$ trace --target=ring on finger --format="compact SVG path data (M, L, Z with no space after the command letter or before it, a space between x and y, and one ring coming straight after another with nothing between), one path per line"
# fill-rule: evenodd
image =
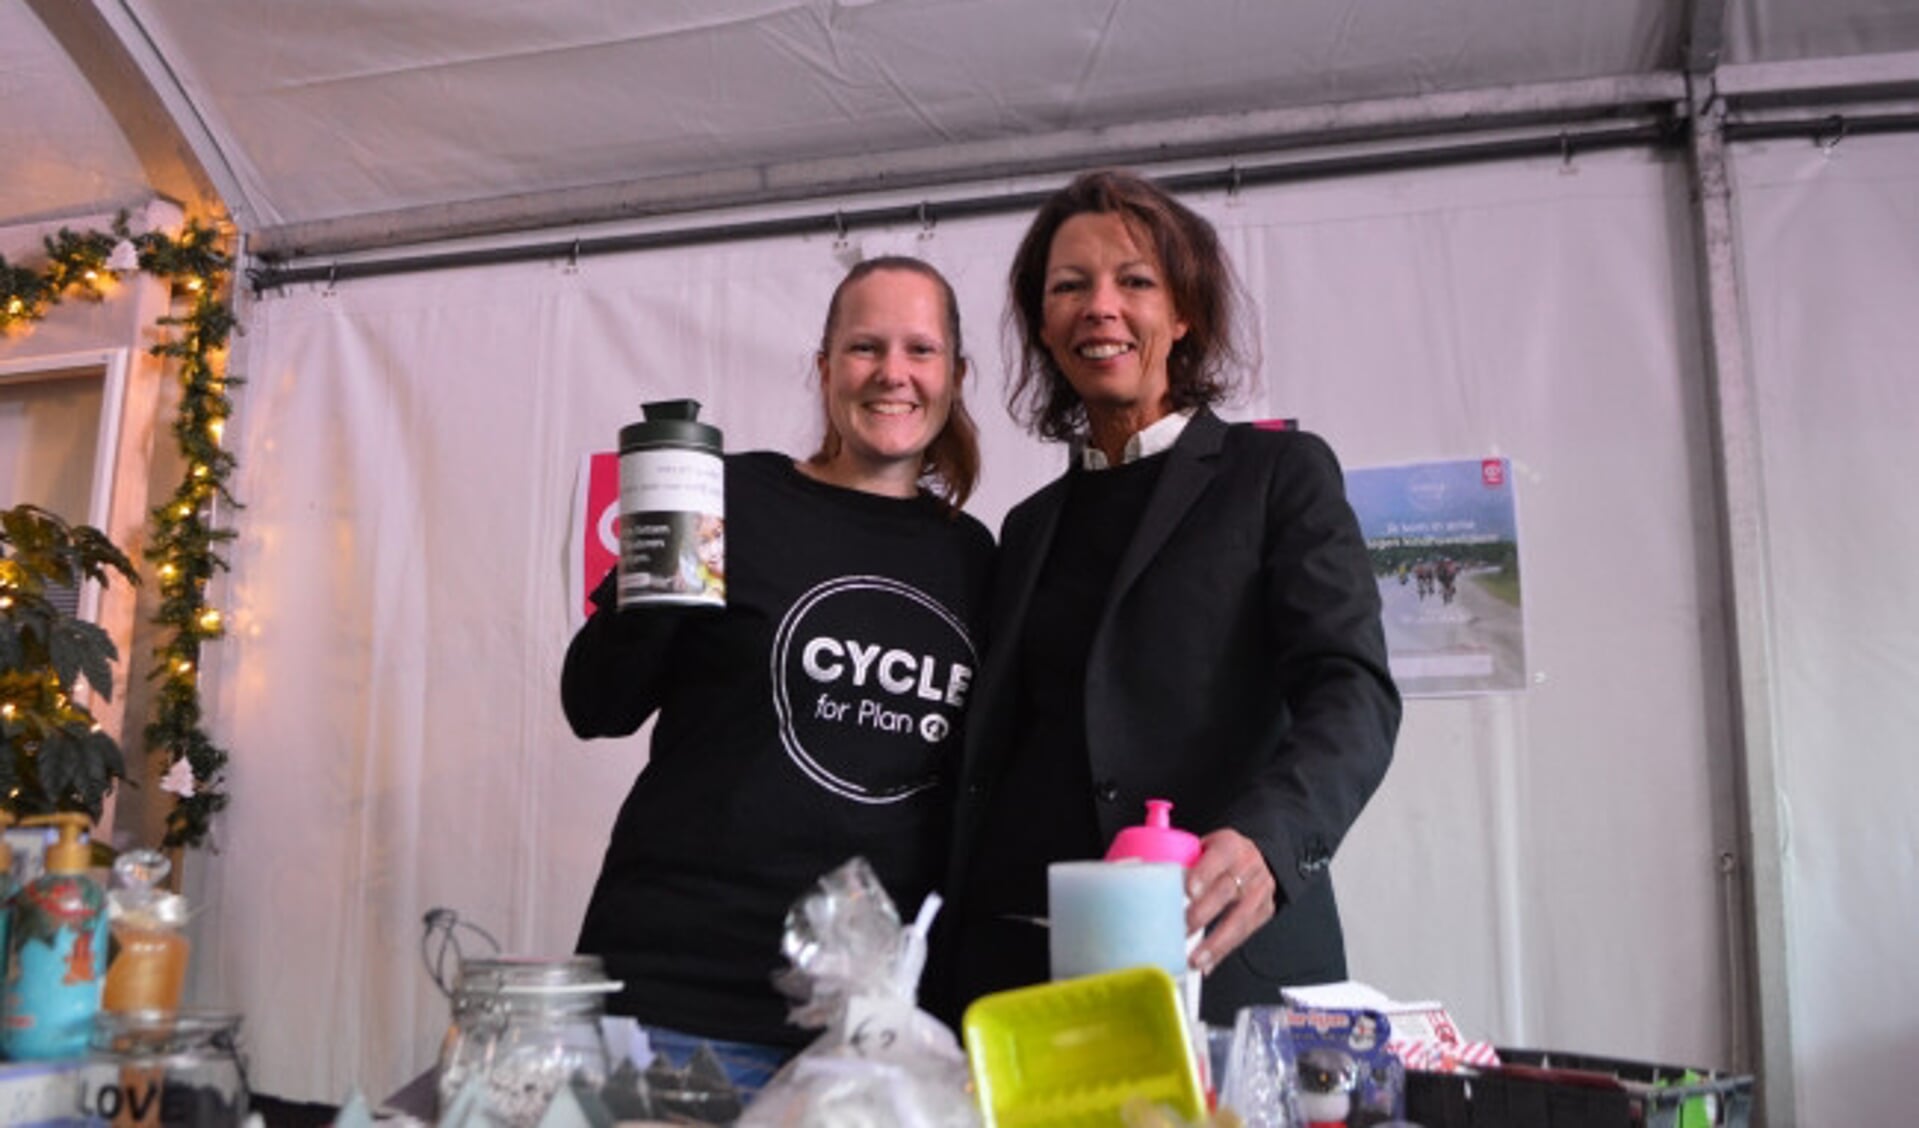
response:
M1235 886L1235 898L1243 897L1245 890L1245 883L1241 875L1236 872L1228 872Z

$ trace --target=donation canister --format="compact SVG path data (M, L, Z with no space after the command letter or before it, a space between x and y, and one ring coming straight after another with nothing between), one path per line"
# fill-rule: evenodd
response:
M725 607L724 472L721 431L696 419L700 404L690 399L643 403L644 419L620 430L620 552L618 562L618 606L622 609L653 605Z

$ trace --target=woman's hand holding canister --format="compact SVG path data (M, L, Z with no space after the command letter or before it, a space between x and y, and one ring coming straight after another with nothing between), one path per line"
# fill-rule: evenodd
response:
M1191 965L1205 975L1274 915L1277 884L1259 849L1246 837L1233 829L1221 829L1201 837L1201 855L1187 873L1188 903L1186 921L1188 932L1205 931L1205 938L1190 956Z

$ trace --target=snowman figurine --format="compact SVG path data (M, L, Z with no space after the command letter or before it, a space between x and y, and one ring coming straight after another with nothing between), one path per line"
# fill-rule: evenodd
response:
M1307 1128L1346 1128L1353 1105L1353 1095L1359 1080L1359 1065L1352 1056L1339 1050L1315 1049L1302 1053L1297 1063L1299 1109Z

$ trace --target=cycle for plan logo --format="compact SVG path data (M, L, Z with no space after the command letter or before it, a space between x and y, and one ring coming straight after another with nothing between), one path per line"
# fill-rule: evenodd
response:
M777 628L771 655L774 698L782 742L790 758L813 782L849 800L874 804L898 802L935 785L969 690L978 657L963 623L935 599L908 584L881 576L848 576L821 583L796 600Z

